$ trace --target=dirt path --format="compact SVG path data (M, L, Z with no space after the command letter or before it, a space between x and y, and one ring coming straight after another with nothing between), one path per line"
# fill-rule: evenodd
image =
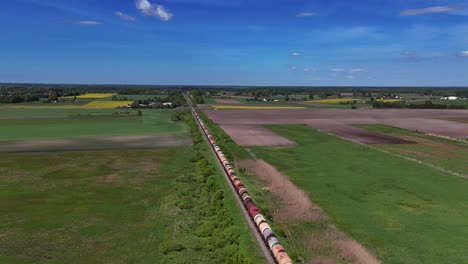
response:
M282 207L274 213L274 219L286 225L292 222L322 222L325 227L321 230L303 234L307 239L302 242L302 246L308 251L317 256L309 263L334 264L343 263L343 259L346 263L367 264L378 264L381 262L358 242L349 238L335 227L328 216L324 213L320 207L314 204L306 193L291 182L288 177L282 174L272 165L262 160L244 160L237 163L237 167L245 168L249 174L254 175L269 183L267 187L273 195L277 196L282 201Z

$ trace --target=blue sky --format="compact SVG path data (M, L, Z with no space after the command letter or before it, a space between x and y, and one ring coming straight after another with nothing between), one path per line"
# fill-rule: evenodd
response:
M131 84L292 85L355 85L468 86L468 3L453 1L423 0L357 0L353 1L257 0L118 0L5 0L0 2L0 82L86 83Z

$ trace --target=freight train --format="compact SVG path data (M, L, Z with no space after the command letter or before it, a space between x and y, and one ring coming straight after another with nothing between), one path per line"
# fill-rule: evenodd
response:
M249 214L251 218L256 224L258 232L260 232L266 245L267 245L278 264L292 264L292 261L279 241L272 229L268 224L265 218L261 215L259 210L249 194L246 188L242 183L227 159L213 137L209 132L197 112L191 106L191 110L196 118L210 144L216 153L219 160L222 164L231 181Z

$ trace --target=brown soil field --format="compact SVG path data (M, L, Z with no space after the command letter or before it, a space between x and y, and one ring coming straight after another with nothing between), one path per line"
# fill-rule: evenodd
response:
M238 167L245 168L248 173L258 177L270 184L266 187L276 196L280 198L281 206L275 211L273 216L275 220L283 223L298 222L318 222L323 223L321 231L310 233L304 230L302 234L307 239L302 239L299 244L313 254L318 256L313 258L313 263L332 264L345 263L368 264L377 264L381 262L358 242L348 237L336 228L328 216L323 212L321 208L313 203L305 192L292 183L289 178L282 174L272 165L262 160L242 160L235 165Z
M34 152L45 152L68 151L112 150L117 149L151 149L165 147L173 147L191 145L192 143L188 137L178 134L169 134L120 136L102 137L76 138L50 139L27 140L17 141L4 141L0 142L0 153Z
M468 118L464 118L466 119L449 119L449 121L451 121L463 123L468 123Z
M226 99L216 99L216 102L220 104L236 105L240 105L243 104L239 101Z
M225 132L229 134L234 141L239 145L244 146L288 146L296 144L290 140L280 136L274 133L270 130L262 126L254 125L221 125L221 127Z
M328 122L320 121L316 122L307 124L313 128L330 134L344 138L357 143L366 144L414 144L414 142L396 137L381 134L368 131L360 128L354 127L350 125L333 122Z
M306 124L312 127L356 142L370 144L406 144L410 142L392 137L369 132L350 126L356 124L385 124L406 129L419 131L428 134L459 139L468 138L468 124L449 120L468 118L468 110L425 110L403 109L358 109L354 110L346 109L295 109L293 110L241 110L205 111L209 118L223 127L230 128L225 130L238 144L243 145L244 141L248 141L247 146L261 146L265 145L261 134L255 134L256 129L261 132L260 128L249 127L252 132L246 133L234 127L239 125L246 126L260 126L274 124ZM269 141L274 145L280 145L287 139L269 134ZM256 145L255 142L262 142Z

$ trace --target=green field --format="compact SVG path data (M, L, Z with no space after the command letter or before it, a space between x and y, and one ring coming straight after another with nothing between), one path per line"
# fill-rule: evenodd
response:
M133 113L137 113L137 110L128 110L106 109L69 109L53 108L31 109L25 109L3 108L0 104L0 119L12 119L20 117L22 118L29 117L64 117L80 115L109 115L118 112L126 111Z
M192 147L186 146L146 150L78 151L35 153L18 153L0 154L0 263L264 263L261 253L224 179L215 165L213 155L204 141L197 140ZM188 136L190 130L193 138L201 138L200 132L192 129L194 123L170 122L172 111L166 110L144 111L144 117L113 117L108 115L114 111L80 111L79 114L91 113L95 116L67 117L79 113L74 110L61 110L49 109L33 112L29 110L16 109L2 112L0 136L2 140L41 138L55 139L62 137L121 134L132 134L150 133L156 135L169 132Z
M0 155L0 234L0 263L123 263L136 262L140 263L159 262L160 258L159 248L165 238L171 237L173 231L167 228L169 219L165 212L168 201L164 198L173 191L170 187L174 176L190 172L193 168L190 163L185 162L190 156L190 147L174 149L165 149L149 151L87 152L77 152L65 153Z
M0 141L5 140L17 140L74 137L109 136L122 135L150 134L157 133L186 133L188 128L182 123L178 123L172 122L170 118L173 111L169 110L147 110L143 111L143 116L113 116L112 113L116 111L66 110L45 109L35 110L12 109L0 111L0 116L5 117L13 117L10 119L0 119ZM14 118L20 116L25 113L26 118ZM40 114L47 117L42 118L38 118ZM50 118L46 116L55 116ZM64 118L55 118L60 116Z
M137 101L140 100L147 100L157 98L166 98L169 96L167 95L161 95L155 94L152 94L148 95L117 95L118 98L124 98L124 97L128 99L129 100Z
M459 106L463 106L468 107L468 100L453 100L455 101L447 100L432 100L433 103L438 104L452 105Z
M467 180L409 161L331 136L301 125L275 125L269 127L275 132L298 143L295 147L257 147L251 148L258 158L264 159L275 166L282 172L289 176L291 180L308 193L313 201L324 209L339 229L343 231L372 251L385 263L468 263L468 208L468 184ZM303 225L303 230L316 229L315 225Z
M373 145L375 147L406 157L419 160L428 164L432 164L447 170L453 171L460 174L468 175L468 142L456 141L428 135L418 132L399 128L385 125L355 125L367 130L392 136L397 137L416 142L416 144L383 144Z

